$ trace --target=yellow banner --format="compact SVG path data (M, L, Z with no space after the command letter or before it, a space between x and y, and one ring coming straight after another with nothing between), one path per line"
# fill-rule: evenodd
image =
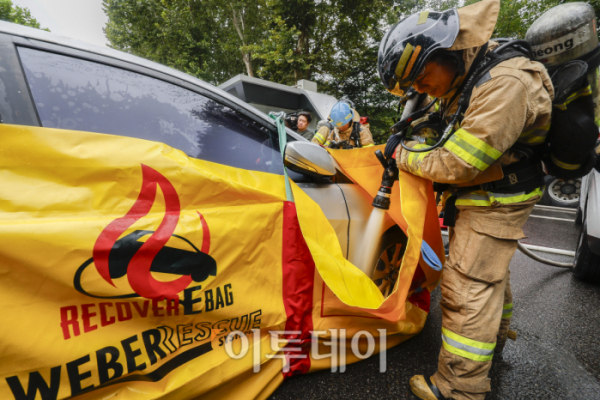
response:
M0 133L0 302L4 314L0 330L0 399L101 399L117 396L122 399L267 398L286 376L352 362L406 339L420 331L427 316L429 291L440 276L429 269L419 255L423 238L443 257L436 240L439 233L430 186L418 178L404 175L400 184L404 213L395 202L390 214L409 235L395 290L386 300L372 280L344 259L335 233L317 204L293 184L295 203L286 201L283 176L234 168L191 158L161 143L93 133L3 125ZM353 166L375 170L373 148L334 155L344 170L372 196L371 183L363 184L361 174L352 171ZM327 355L328 343L341 337L352 354Z

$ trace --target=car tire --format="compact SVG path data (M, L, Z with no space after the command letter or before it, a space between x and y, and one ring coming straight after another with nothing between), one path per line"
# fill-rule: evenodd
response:
M579 279L589 283L600 284L600 256L593 253L589 247L588 240L586 223L583 223L575 256L575 261L573 271L574 276Z
M550 176L545 177L546 186L540 204L550 206L572 208L578 207L581 187L581 178L566 180L560 180Z
M404 233L398 226L394 226L384 233L378 253L377 261L371 277L373 281L380 289L383 295L387 297L391 294L397 281L398 275L406 247L407 241L407 237Z

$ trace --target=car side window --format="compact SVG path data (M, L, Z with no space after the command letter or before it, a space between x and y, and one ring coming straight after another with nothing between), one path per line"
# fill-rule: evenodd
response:
M230 108L195 92L145 75L95 62L19 46L18 51L42 126L47 127L120 135L161 142L180 150L192 157L245 169L283 174L283 167L276 134Z

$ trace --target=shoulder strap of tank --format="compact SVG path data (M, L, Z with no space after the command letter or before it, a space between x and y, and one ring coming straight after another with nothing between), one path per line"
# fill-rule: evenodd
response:
M529 43L524 40L515 40L511 41L505 40L501 40L499 47L486 53L485 57L478 65L474 65L474 71L468 78L463 89L460 94L459 103L463 105L462 109L467 110L471 95L474 88L482 83L482 81L491 70L500 63L512 58L523 57L532 58L531 49ZM462 120L462 115L459 119Z

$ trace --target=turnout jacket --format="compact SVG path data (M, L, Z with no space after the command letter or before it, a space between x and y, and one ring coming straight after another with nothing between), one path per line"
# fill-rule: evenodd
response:
M326 146L328 146L334 141L340 142L341 141L348 141L352 132L353 127L351 125L346 131L339 131L337 127L330 131L326 126L321 126L312 139L312 142ZM369 127L361 124L360 129L360 142L362 147L367 147L374 146L374 142ZM353 124L360 123L360 116L353 108Z
M517 142L530 145L543 144L550 127L552 106L551 102L554 96L553 86L544 66L525 57L518 57L501 62L478 81L471 95L469 106L460 125L444 146L428 152L420 153L405 151L399 145L396 155L398 168L440 183L448 183L454 186L445 193L445 198L459 186L472 186L503 178L502 167L519 161L519 155L508 150ZM524 202L542 194L542 187L529 192L505 194L476 190L459 197L456 206L488 206ZM445 117L449 117L456 110L458 99L452 104L447 104L468 72L481 46L462 50L466 73L453 85L454 89L441 98L441 107L445 110ZM499 45L495 42L488 42L488 52ZM410 146L421 147L415 142L410 142Z

